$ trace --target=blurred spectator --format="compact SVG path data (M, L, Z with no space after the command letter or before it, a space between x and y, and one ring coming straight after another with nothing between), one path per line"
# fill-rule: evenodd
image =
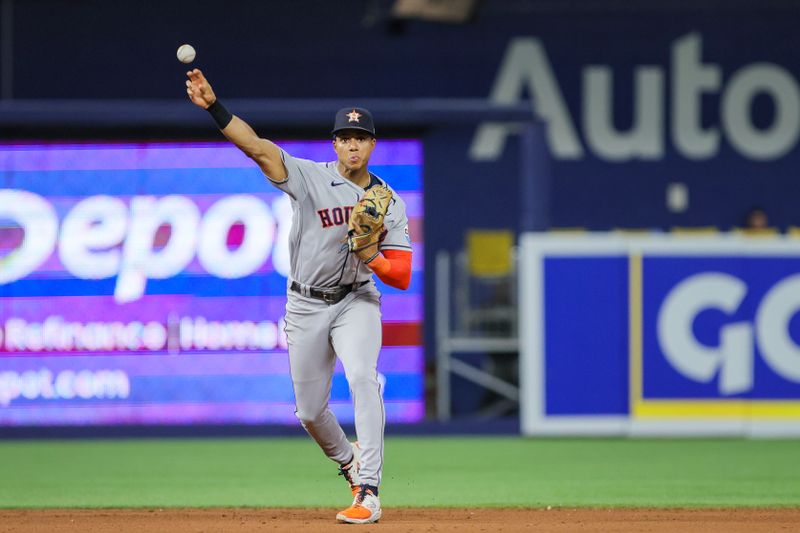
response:
M765 229L769 228L769 220L766 211L760 207L752 207L747 213L745 217L744 226L745 229Z

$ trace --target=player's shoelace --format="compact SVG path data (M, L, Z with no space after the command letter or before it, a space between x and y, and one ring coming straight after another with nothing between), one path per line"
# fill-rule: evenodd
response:
M361 487L355 498L354 505L361 505L366 497L367 495L374 496L374 494L367 485L361 485Z
M343 476L352 487L354 483L352 472L352 469L355 468L355 464L351 463L349 467L345 468L344 466L339 466L339 476Z

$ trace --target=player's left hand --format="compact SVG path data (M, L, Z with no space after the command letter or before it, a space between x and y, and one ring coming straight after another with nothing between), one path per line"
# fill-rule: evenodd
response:
M378 255L379 251L379 247L380 243L384 240L387 234L387 231L384 226L378 235L378 239L374 243L369 245L354 252L361 260L361 261L366 263L371 261Z

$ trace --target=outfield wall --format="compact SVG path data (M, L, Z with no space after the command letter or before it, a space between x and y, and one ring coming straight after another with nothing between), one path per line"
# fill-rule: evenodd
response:
M521 237L521 338L522 432L529 435L740 435L759 436L800 435L800 240L787 237L752 238L734 234L703 237L686 237L664 234L635 237L612 234L564 236L529 233Z

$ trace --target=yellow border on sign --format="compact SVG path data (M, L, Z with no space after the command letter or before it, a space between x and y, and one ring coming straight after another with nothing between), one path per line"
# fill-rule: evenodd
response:
M629 399L630 413L633 418L689 418L792 419L800 418L800 401L758 400L707 400L703 399L689 400L644 400L643 395L643 288L642 254L632 252L629 257Z
M629 401L631 416L641 416L639 410L643 394L643 371L642 367L643 355L642 341L643 323L642 294L643 290L642 269L642 258L640 253L632 253L629 257Z

